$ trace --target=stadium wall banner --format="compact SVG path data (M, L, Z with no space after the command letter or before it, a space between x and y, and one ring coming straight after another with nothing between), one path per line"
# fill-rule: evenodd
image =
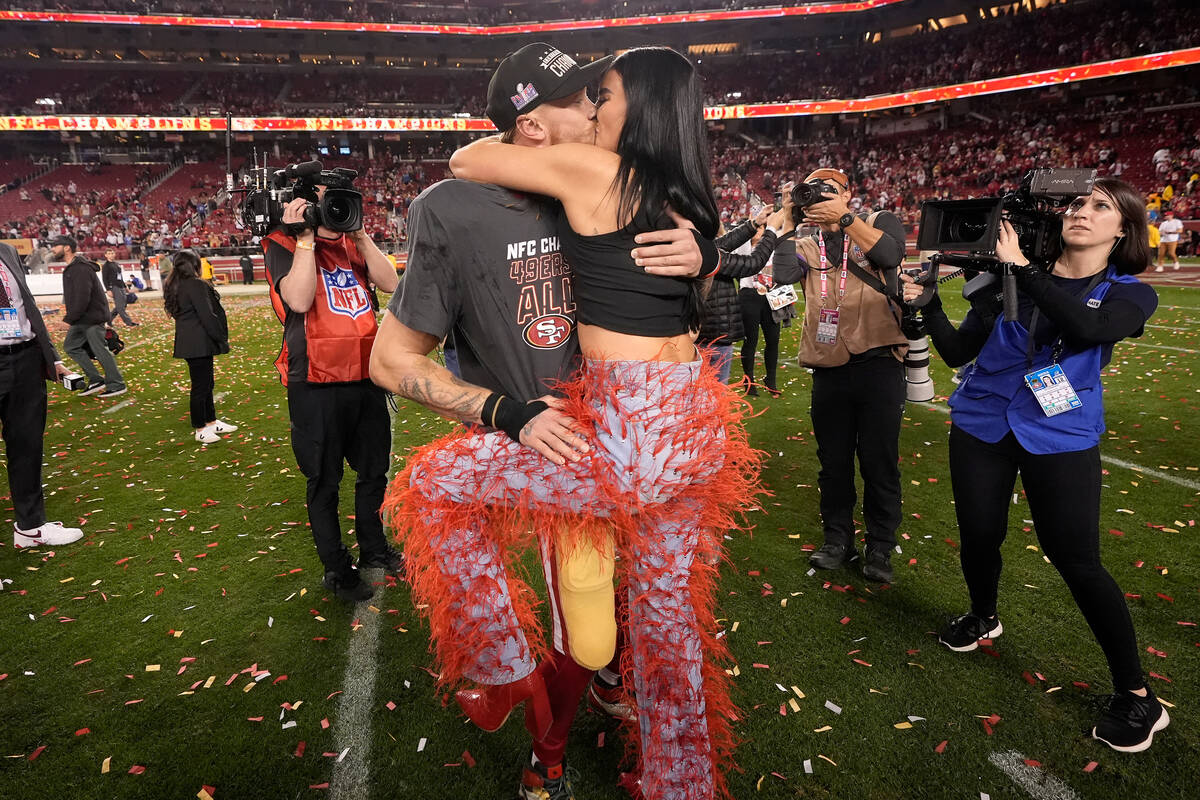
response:
M759 118L872 112L978 96L1037 88L1200 63L1200 47L956 84L853 99L805 100L781 103L717 106L705 108L705 118L711 121ZM273 132L492 132L496 129L487 118L319 117L232 117L231 130L236 133ZM0 132L57 131L111 131L224 132L228 121L223 117L76 116L0 116Z
M500 36L507 35L707 22L720 22L863 12L897 4L906 0L855 0L851 2L835 2L805 5L691 13L674 13L633 17L495 25L416 23L379 23L282 19L224 18L177 15L139 15L135 14L0 10L0 21L108 25L196 27L231 29L400 34Z
M0 238L0 243L7 244L13 247L20 256L28 256L32 254L33 250L33 243L31 239L27 238Z

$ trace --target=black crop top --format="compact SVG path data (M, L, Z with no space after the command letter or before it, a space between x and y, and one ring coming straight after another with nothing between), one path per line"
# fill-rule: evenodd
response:
M590 236L580 235L572 229L564 211L559 210L558 228L563 250L573 270L572 285L577 307L576 313L578 322L629 335L665 337L686 333L699 325L699 310L702 306L698 280L652 275L636 265L629 253L637 246L634 237L639 233L656 228L640 211L634 220L618 231Z

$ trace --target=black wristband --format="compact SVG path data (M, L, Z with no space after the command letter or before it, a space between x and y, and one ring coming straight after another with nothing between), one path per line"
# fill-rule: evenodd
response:
M713 275L720 269L720 252L715 243L701 235L694 227L691 231L700 249L702 257L702 264L697 277L703 279Z
M503 431L513 440L519 442L522 428L532 419L549 407L544 401L537 400L522 404L498 393L493 393L485 401L481 415L482 423Z

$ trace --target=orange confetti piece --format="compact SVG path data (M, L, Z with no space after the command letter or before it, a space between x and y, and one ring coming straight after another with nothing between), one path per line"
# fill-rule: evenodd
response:
M945 752L946 748L948 744L948 740L942 740L934 749L935 752L940 754Z
M31 754L28 759L30 761L36 760L47 747L43 745L36 748Z
M76 737L86 735L91 733L90 729L85 727L85 728L78 729L75 733Z
M139 775L143 774L146 769L144 766L135 764L129 769L128 774Z
M1086 773L1090 773L1094 771L1098 765L1098 762L1094 761L1090 761L1082 770Z
M476 765L476 761L468 751L464 750L462 757L463 761L467 766L469 768L474 768Z
M305 751L306 745L305 741L300 741L297 746L296 750L294 752L294 756L298 758L302 758Z

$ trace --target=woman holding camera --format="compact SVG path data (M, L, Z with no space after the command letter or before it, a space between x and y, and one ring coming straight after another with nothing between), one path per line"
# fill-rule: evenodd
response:
M171 258L172 267L164 282L163 293L165 312L175 320L174 357L187 360L190 379L190 415L196 441L205 444L220 442L220 434L236 431L238 426L217 419L213 399L214 377L214 356L229 353L227 318L216 289L200 277L202 273L201 260L193 250L181 250Z
M923 314L934 345L950 367L973 361L949 402L951 408L950 465L961 543L961 563L971 600L971 611L952 620L938 637L952 651L968 651L1003 632L996 608L1010 495L1020 472L1041 549L1060 572L1107 659L1115 689L1092 735L1120 752L1136 752L1150 748L1154 733L1166 727L1170 719L1144 680L1132 622L1122 591L1101 563L1099 551L1101 468L1098 442L1104 427L1101 374L1118 340L1139 336L1158 303L1155 291L1135 278L1151 264L1142 199L1132 187L1117 179L1099 178L1091 194L1074 200L1063 217L1062 252L1048 272L1035 267L1022 253L1014 227L1003 221L995 251L999 260L1013 264L1019 291L1018 320L1009 323L999 317L989 329L976 309L969 311L958 330L948 321L935 294ZM912 300L921 290L905 275L905 299Z

